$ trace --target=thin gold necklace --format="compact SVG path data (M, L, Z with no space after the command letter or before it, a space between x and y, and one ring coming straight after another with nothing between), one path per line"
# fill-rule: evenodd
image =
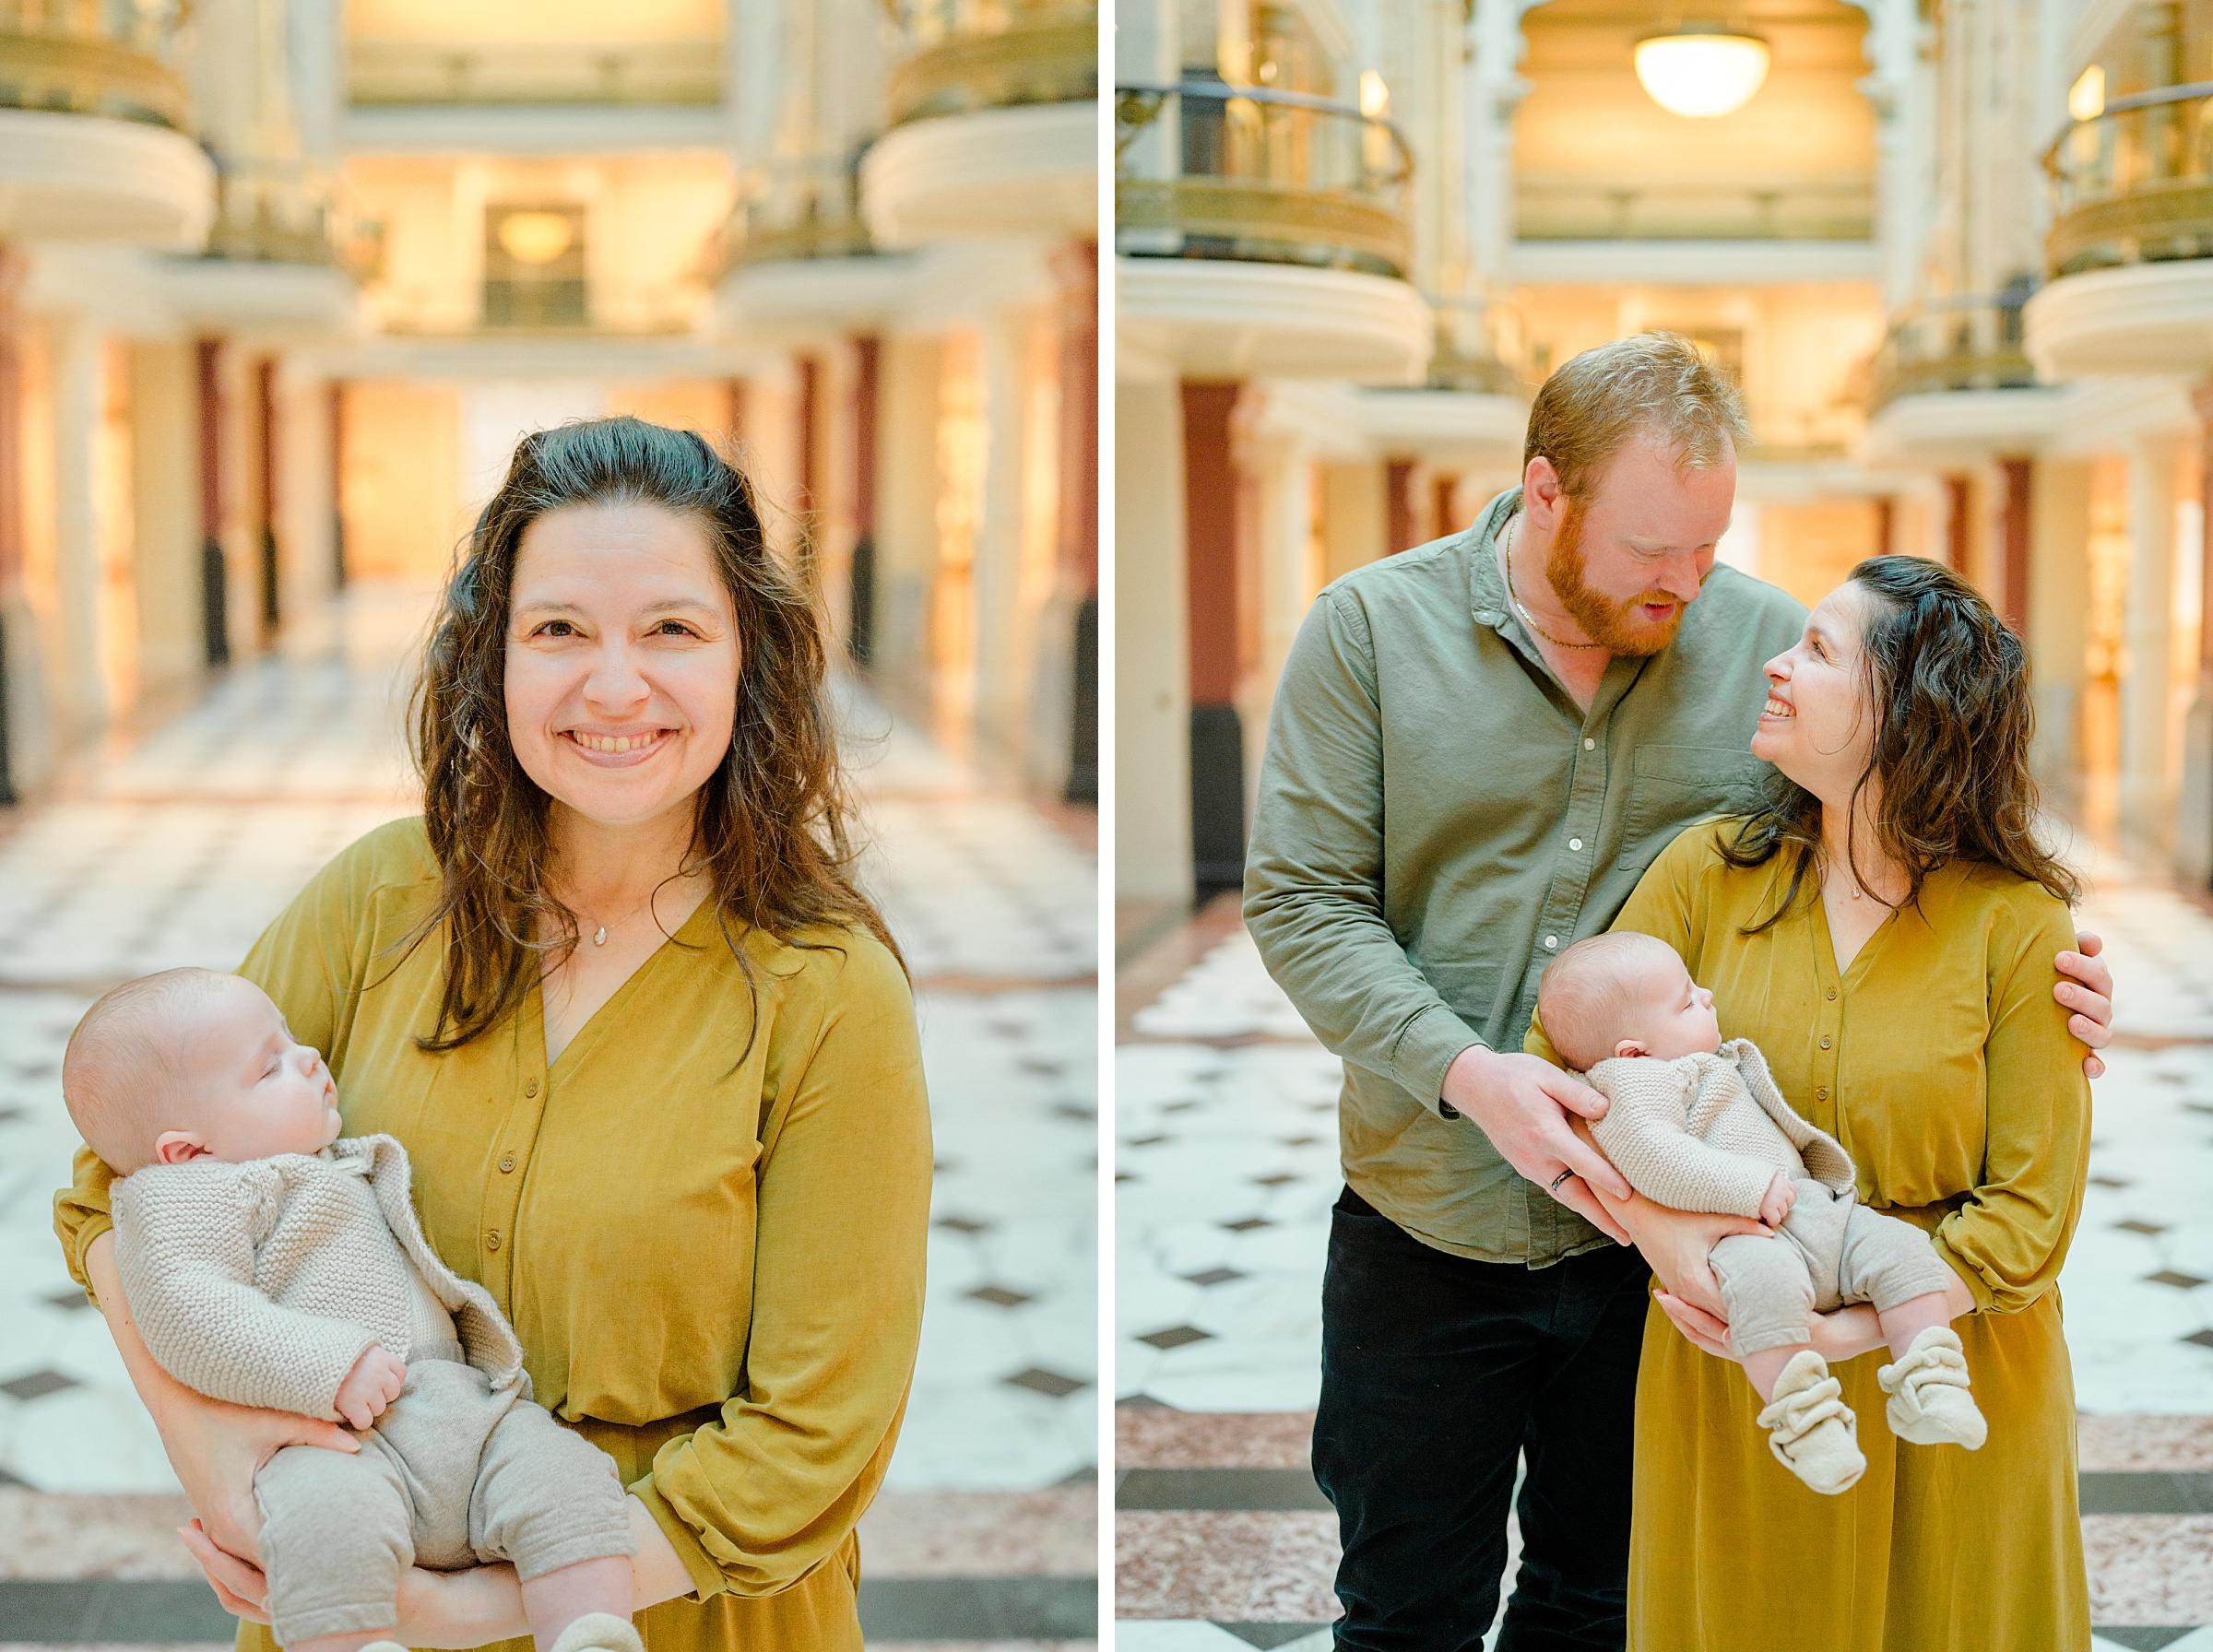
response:
M657 885L656 891L648 895L645 901L610 923L603 922L598 925L591 938L592 945L604 947L609 927L619 926L652 905L658 890Z
M1521 515L1518 512L1509 524L1513 541L1503 548L1501 553L1510 600L1525 624L1538 636L1558 647L1574 650L1585 650L1604 647L1605 643L1595 642L1573 643L1554 636L1540 626L1530 610L1521 600L1515 588L1511 565L1512 546L1518 544Z

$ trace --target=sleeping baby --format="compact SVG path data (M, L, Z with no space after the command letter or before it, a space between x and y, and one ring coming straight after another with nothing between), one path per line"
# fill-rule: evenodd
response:
M393 1651L400 1576L412 1564L450 1571L501 1560L515 1564L533 1635L552 1652L641 1652L632 1622L632 1527L613 1460L533 1403L517 1338L482 1287L457 1278L429 1247L409 1202L409 1165L399 1142L380 1134L340 1141L335 1085L317 1051L295 1042L274 1003L248 981L186 968L132 981L101 997L75 1030L64 1065L65 1101L80 1134L113 1171L115 1256L126 1299L150 1353L179 1382L214 1398L349 1422L361 1433L359 1455L296 1445L277 1452L255 1476L260 1552L274 1636L292 1652Z
M1726 1310L1732 1345L1764 1403L1758 1417L1775 1457L1815 1491L1834 1495L1856 1482L1866 1464L1856 1444L1856 1422L1823 1357L1809 1345L1810 1316L1850 1303L1872 1303L1895 1361L1878 1373L1892 1432L1907 1443L1982 1446L1987 1427L1970 1395L1960 1339L1949 1327L1948 1270L1920 1229L1857 1204L1853 1164L1842 1148L1784 1103L1758 1050L1746 1039L1722 1043L1711 994L1696 985L1675 950L1653 937L1620 930L1571 945L1546 969L1540 985L1539 1019L1556 1054L1609 1099L1607 1114L1591 1127L1595 1140L1637 1191L1670 1209L1758 1217L1775 1234L1724 1236L1709 1255Z

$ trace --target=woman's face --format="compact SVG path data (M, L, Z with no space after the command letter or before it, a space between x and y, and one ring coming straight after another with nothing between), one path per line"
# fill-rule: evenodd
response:
M522 536L513 579L503 687L510 740L524 772L554 799L594 822L612 826L641 824L687 804L720 762L731 741L741 654L730 599L716 570L705 528L694 519L643 502L598 502L555 509L534 521Z
M1772 762L1789 778L1829 805L1846 804L1867 764L1875 734L1875 713L1868 695L1862 641L1873 599L1856 584L1848 583L1829 594L1812 610L1798 643L1764 665L1769 693L1750 745L1753 755Z

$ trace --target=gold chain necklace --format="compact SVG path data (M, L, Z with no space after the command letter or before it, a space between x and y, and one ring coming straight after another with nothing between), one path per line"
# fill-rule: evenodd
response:
M657 888L642 903L610 923L603 922L599 924L591 937L592 945L604 947L609 927L619 926L651 906L658 891Z
M1528 608L1521 602L1514 584L1511 559L1512 547L1518 544L1520 524L1523 516L1518 512L1509 524L1513 542L1502 548L1501 555L1510 600L1525 624L1539 637L1563 649L1586 650L1605 647L1605 643L1595 642L1573 643L1554 636L1540 626Z

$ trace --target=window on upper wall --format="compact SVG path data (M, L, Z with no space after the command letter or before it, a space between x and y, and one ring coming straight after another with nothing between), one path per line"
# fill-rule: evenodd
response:
M488 206L485 219L483 325L492 328L540 329L588 326L590 320L586 268L586 223L584 207L571 204Z

